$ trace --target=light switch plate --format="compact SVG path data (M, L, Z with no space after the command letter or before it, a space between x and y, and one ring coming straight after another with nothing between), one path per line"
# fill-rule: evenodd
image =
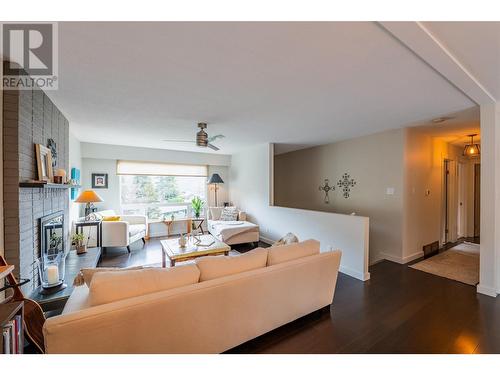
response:
M386 195L394 195L395 191L395 188L393 187L387 187L386 190Z

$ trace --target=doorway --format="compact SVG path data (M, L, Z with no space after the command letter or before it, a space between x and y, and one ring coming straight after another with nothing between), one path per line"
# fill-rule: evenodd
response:
M443 172L443 201L444 205L443 210L443 228L442 243L444 244L456 242L458 238L459 208L458 210L459 203L457 177L457 165L456 161L449 159L444 159Z

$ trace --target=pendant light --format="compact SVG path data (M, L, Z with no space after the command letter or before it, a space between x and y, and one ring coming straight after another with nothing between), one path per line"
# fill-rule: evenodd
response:
M476 134L471 134L467 136L472 138L471 139L470 144L466 144L463 153L464 156L473 157L478 157L480 154L480 148L479 144L475 144L474 141L473 137L478 135Z

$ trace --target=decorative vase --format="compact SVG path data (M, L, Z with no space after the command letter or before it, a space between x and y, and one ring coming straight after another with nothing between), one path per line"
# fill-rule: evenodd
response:
M180 247L183 248L186 246L186 238L184 234L181 234L181 235L178 242L179 242Z
M37 261L38 265L39 274L41 285L44 289L47 289L59 286L63 284L65 275L65 256L64 251L61 251L49 254L45 254Z
M83 245L80 245L76 246L76 251L78 255L83 254L87 252L87 247L84 243Z

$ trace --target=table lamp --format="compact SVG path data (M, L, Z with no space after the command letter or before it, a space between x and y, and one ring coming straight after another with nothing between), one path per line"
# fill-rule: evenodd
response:
M75 202L80 203L86 203L85 210L85 217L86 217L91 213L93 212L94 207L93 203L99 202L103 202L103 199L96 193L92 190L86 190L82 192L81 192L79 196L76 198Z
M208 182L209 185L214 185L215 197L215 207L218 207L217 198L218 183L219 184L224 183L224 182L218 173L213 173Z

